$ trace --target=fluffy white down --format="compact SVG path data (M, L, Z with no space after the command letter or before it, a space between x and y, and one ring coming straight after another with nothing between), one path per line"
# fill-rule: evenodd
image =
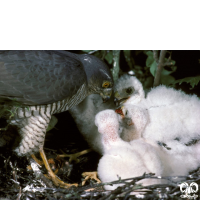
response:
M145 173L154 173L157 175L161 175L163 170L161 161L154 147L141 138L133 141L129 143L122 140L119 136L118 130L119 128L119 123L117 115L113 110L105 110L97 114L95 119L95 123L98 127L99 132L102 134L102 143L104 146L105 151L103 156L100 160L98 166L98 174L102 182L109 182L114 181L119 179L119 177L123 179L125 178L129 178L143 175ZM160 180L154 179L146 179L137 183L142 183L146 185L158 183L161 181ZM110 186L109 185L105 186L105 189L110 190L116 189L119 185Z
M190 171L195 169L199 166L200 166L199 152L200 143L196 143L195 145L187 146L175 140L171 140L167 143L167 147L171 146L174 147L170 150L165 149L167 148L161 146L157 144L157 139L155 134L153 138L147 138L143 137L145 142L146 142L152 145L156 151L162 163L163 169L162 176L182 176L187 175ZM138 126L138 122L136 119L135 115L137 116L135 112L131 112L134 110L135 106L131 105L129 107L129 111L128 113L130 118L133 120L134 124L133 126ZM142 126L145 131L148 127L148 123L150 123L148 121L146 125L142 124ZM130 142L130 143L137 148L136 140L134 140ZM147 164L152 165L151 159L150 158ZM139 133L138 131L138 137L141 136L141 132ZM146 118L141 114L139 118L142 117ZM141 112L137 112L138 115ZM149 158L143 158L147 160ZM146 113L146 110L143 112ZM165 133L163 129L163 133ZM152 134L154 134L153 131Z
M195 142L196 141L200 140L200 125L199 121L200 117L200 101L196 95L188 95L183 92L164 86L159 86L154 88L148 93L146 98L142 99L135 104L130 97L123 106L123 113L128 113L128 118L132 118L134 125L130 128L125 128L126 130L127 137L142 137L147 140L160 145L158 149L159 155L164 163L163 175L187 175L192 170L196 169L200 164L200 142ZM136 128L140 126L140 130ZM135 116L139 115L139 117Z
M113 131L118 134L116 142L111 142L108 135L104 135L107 139L103 142L102 132L107 125L98 121L94 122L95 115L101 111L107 109L116 109L112 100L105 105L99 95L90 95L80 104L70 111L76 122L80 131L93 149L103 155L102 159L100 160L98 170L100 178L103 182L107 182L117 180L117 174L122 178L131 178L130 174L137 176L144 173L144 169L148 174L155 167L154 173L159 174L160 172L163 176L172 175L187 175L189 171L196 169L200 164L200 142L197 142L193 145L189 144L193 141L200 139L200 100L194 95L187 95L183 92L164 86L158 86L150 91L145 99L144 91L142 85L137 78L129 76L122 76L115 86L115 90L130 86L134 87L135 91L129 99L124 103L123 112L128 111L127 115L115 125L117 125ZM141 154L145 148L149 149L151 155L145 156ZM131 118L134 124L129 127L130 122ZM147 158L154 156L156 161ZM113 189L113 186L107 186L106 189ZM114 122L116 119L113 114ZM122 141L131 141L130 143ZM122 139L119 138L119 134ZM131 147L137 147L136 149Z
M144 119L147 124L142 134L143 137L154 140L166 142L169 142L175 139L180 142L178 143L186 144L193 139L200 139L200 123L198 123L200 116L200 102L199 98L195 95L188 95L183 92L176 90L172 88L168 88L165 86L159 86L154 88L148 93L146 98L142 99L139 103L133 104L132 99L128 99L124 105L126 110L131 110L130 105L134 105L144 110L144 113L148 113ZM181 149L177 149L177 151L175 146L173 152L181 152ZM148 117L148 122L146 121Z

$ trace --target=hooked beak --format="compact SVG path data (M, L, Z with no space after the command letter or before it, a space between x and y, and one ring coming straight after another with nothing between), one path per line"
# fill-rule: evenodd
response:
M116 107L117 105L117 108L121 106L125 101L126 103L126 100L130 97L126 98L119 99L115 97L114 98L114 102Z
M107 89L103 89L103 90L100 94L104 103L108 101L111 97L112 93L112 88L105 88Z

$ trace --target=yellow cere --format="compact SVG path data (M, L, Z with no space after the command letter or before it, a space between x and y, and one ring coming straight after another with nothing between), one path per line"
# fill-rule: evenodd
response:
M121 97L120 96L118 92L115 92L114 96L117 98Z

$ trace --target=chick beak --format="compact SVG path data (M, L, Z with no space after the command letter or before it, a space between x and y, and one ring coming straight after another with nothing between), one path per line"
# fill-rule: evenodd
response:
M126 100L130 97L126 98L119 99L115 97L114 98L114 102L116 107L118 107L124 103L125 101L126 103Z
M121 105L119 103L119 101L115 96L114 98L114 102L115 106L119 107L117 106Z
M104 103L108 101L111 97L112 93L112 88L107 88L103 90L100 94Z
M122 119L125 117L122 110L123 108L124 107L119 107L121 108L116 109L115 112L120 115Z

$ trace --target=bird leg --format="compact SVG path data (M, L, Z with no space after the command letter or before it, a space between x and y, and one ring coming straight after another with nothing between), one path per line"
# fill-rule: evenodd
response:
M54 173L50 167L45 154L43 149L40 149L40 155L42 159L46 169L47 169L48 173L48 174L51 178L51 179L56 186L64 188L68 188L72 186L76 186L77 188L78 184L68 184L60 180Z
M94 150L90 149L86 149L88 150L84 150L80 152L72 154L66 154L61 150L64 154L63 155L59 155L59 157L69 157L69 162L72 163L70 162L75 161L77 164L79 161L80 160L76 158L82 155L86 154Z
M43 162L43 161L40 160L36 158L36 157L33 153L31 156L35 162L39 164L40 166L45 164ZM48 159L48 163L50 164L54 164L55 166L55 163L53 159ZM31 165L27 166L28 171L29 170L33 169L32 168ZM45 177L49 179L51 179L51 177L50 177L46 174L44 174ZM54 172L54 174L57 174L58 173L58 169L57 168Z
M80 152L73 154L66 154L61 150L64 154L63 155L59 155L59 157L67 157L71 158L69 160L70 163L73 161L77 162L75 163L79 162L79 159L76 158L82 155L86 154L94 150L90 149L86 149L88 150L84 150ZM82 182L82 186L85 185L86 181L90 179L93 179L97 181L97 183L101 183L101 182L97 177L97 172L85 172L81 174L83 175L82 176L85 178Z
M40 165L40 166L44 164L41 160L37 159L35 155L33 153L31 156L34 161ZM30 164L29 166L27 166L28 171L29 170L32 170L32 168Z
M86 172L82 173L82 176L85 178L82 182L82 186L85 185L85 184L88 179L93 179L97 181L97 183L101 183L101 181L97 178L97 174L98 175L96 171L94 172Z
M33 153L31 156L39 165L43 165L44 164L41 160L37 159L35 155Z
M47 185L45 186L52 188L54 187L52 183L52 181L48 180L46 176L44 175L43 175L38 166L38 164L31 159L28 160L30 160L30 164L32 165L28 166L29 169L32 169L36 177L36 179L39 179Z

